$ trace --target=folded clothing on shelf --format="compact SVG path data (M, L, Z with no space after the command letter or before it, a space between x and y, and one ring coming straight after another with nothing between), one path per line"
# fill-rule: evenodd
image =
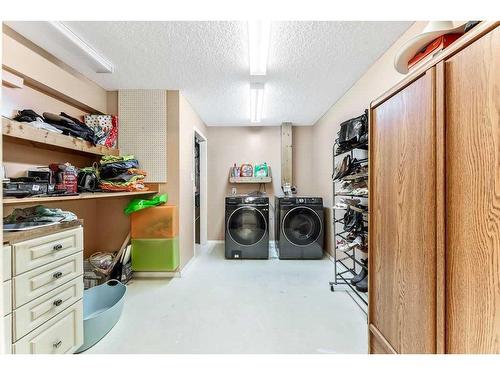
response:
M67 135L83 139L95 145L96 143L96 137L94 131L82 122L75 118L70 116L63 112L59 115L47 112L43 112L43 117L44 121L52 125L62 131L64 135Z
M58 222L64 222L76 220L77 216L73 213L69 211L64 211L57 208L49 208L42 205L35 206L24 208L17 208L9 215L3 218L3 223L6 224L29 223Z
M32 126L39 129L43 129L49 131L60 134L64 132L44 121L43 117L38 114L32 110L22 110L12 119L16 121L28 123Z
M144 180L147 173L143 170L139 169L139 164L133 155L115 156L106 155L102 157L99 168L100 188L106 191L145 191L149 189L144 185Z

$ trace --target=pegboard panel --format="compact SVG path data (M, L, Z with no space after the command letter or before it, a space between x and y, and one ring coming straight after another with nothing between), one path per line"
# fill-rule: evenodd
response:
M146 182L163 183L167 181L167 94L166 90L120 90L118 94L119 129L119 147L122 155L129 154L133 154L139 161L141 169L147 170Z

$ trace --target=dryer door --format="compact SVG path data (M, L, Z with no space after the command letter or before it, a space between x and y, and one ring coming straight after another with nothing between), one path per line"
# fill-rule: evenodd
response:
M284 215L282 225L282 232L283 234L289 242L297 246L306 246L312 244L318 239L322 232L322 221L318 214L312 209L308 207L300 206L292 209Z
M233 211L228 220L227 225L227 231L233 241L244 246L250 246L259 242L265 235L267 231L267 223L263 214L257 209L251 206L242 206Z

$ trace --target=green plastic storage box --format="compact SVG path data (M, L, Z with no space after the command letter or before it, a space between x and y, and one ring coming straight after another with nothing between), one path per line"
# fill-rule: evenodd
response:
M159 271L175 271L179 265L179 250L178 237L171 239L132 239L132 250L131 254L132 260L132 271L138 271L150 272Z

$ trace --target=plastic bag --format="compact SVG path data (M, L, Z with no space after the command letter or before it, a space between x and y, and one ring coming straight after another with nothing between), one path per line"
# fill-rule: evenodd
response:
M133 199L124 210L125 215L129 215L134 212L151 207L157 206L159 205L166 204L168 200L168 194L162 194L148 200L146 199Z
M262 163L264 164L257 164L255 165L255 169L254 176L257 177L268 177L268 168L267 163Z

